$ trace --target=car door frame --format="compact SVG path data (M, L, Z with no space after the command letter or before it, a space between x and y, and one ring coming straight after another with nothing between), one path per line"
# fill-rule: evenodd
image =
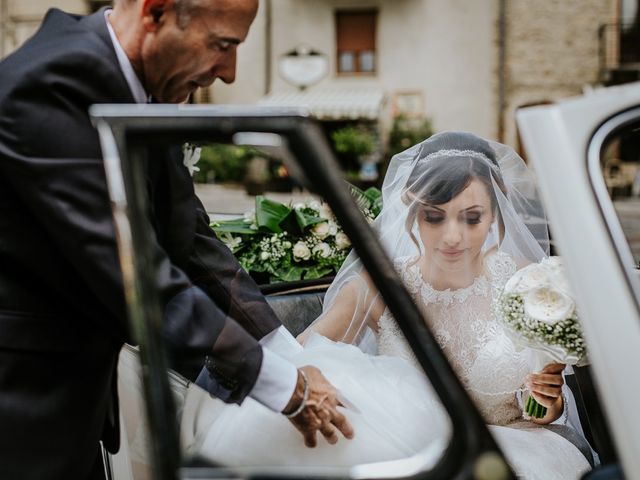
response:
M432 471L423 471L414 457L403 464L396 462L367 469L366 465L350 470L350 478L470 478L485 467L491 478L515 478L513 473L475 406L426 325L425 321L398 277L389 259L343 182L337 162L317 123L303 111L262 108L194 107L162 105L127 106L92 106L90 113L100 137L114 217L130 321L140 346L149 423L156 477L163 480L176 478L181 467L177 434L170 419L175 418L167 376L167 362L158 321L162 311L157 294L153 287L153 275L147 266L152 264L143 243L152 230L146 217L144 177L141 167L145 146L221 138L228 139L241 132L257 133L265 142L284 140L293 154L303 160L298 164L307 179L313 179L313 187L329 204L355 248L423 368L451 418L453 437ZM181 470L187 476L213 478L232 475L227 469ZM286 468L275 473L271 471L268 476L295 478ZM248 476L263 476L259 471Z
M640 385L637 381L637 367L640 363L640 281L635 273L631 253L604 182L600 158L607 140L629 122L640 120L640 84L619 87L613 87L551 105L523 109L517 113L517 121L527 154L538 177L541 194L549 216L555 243L567 266L567 273L576 297L595 381L624 471L628 478L640 478L640 457L637 453L640 445L640 411L637 407Z

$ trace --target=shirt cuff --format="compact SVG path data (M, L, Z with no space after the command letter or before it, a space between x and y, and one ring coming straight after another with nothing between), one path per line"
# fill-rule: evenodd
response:
M259 344L286 359L289 359L303 351L303 347L283 325L261 338Z
M297 383L298 372L296 367L291 363L268 349L263 347L263 358L259 374L255 384L249 395L249 396L270 409L278 413L285 409L293 394Z

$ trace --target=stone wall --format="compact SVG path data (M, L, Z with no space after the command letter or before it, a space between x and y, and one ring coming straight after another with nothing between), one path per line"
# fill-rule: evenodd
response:
M518 147L517 135L514 115L517 108L526 105L551 102L582 93L584 86L597 83L599 74L598 31L601 24L616 20L618 5L618 0L506 0L506 32L505 107L503 114L504 142Z
M0 0L0 57L4 57L26 41L38 28L46 11L50 8L55 7L65 11L82 14L87 13L88 9L86 0Z

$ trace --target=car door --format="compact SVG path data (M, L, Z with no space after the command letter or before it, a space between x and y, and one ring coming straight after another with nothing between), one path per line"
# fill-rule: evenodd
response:
M611 456L619 456L626 478L640 478L640 413L636 401L640 392L637 369L640 361L640 280L638 276L639 242L637 218L640 218L639 188L640 134L640 83L602 89L552 105L528 108L518 112L517 121L528 157L538 177L543 198L550 218L551 230L558 253L564 257L570 281L573 286L588 346L596 395L600 399L613 442Z
M194 108L160 105L147 106L95 106L91 113L100 135L113 209L130 320L141 350L142 368L138 370L145 401L139 417L146 411L147 420L139 435L150 454L152 478L231 478L268 476L282 478L408 478L441 479L458 478L499 479L515 477L475 406L469 397L394 270L393 266L344 184L336 161L318 125L303 112L264 109L205 107ZM193 461L180 447L180 436L175 426L176 406L184 407L171 386L189 388L188 384L167 374L167 357L159 329L160 304L153 286L153 274L147 266L152 263L144 241L153 233L144 215L147 207L142 162L154 160L148 149L201 141L221 141L287 149L291 172L300 171L300 181L327 201L345 231L422 367L446 411L451 425L451 433L442 449L433 450L426 446L420 453L400 461L362 465L329 473L302 469L280 468L227 469L222 466Z

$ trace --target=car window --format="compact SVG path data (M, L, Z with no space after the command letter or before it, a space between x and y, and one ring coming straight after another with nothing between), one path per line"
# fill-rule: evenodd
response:
M289 184L274 182L274 172L287 167L273 155L254 148L227 144L198 142L184 148L186 164L191 164L195 190L210 218L210 225L219 239L263 290L276 290L280 293L266 298L291 336L293 347L281 339L272 346L274 353L289 356L298 365L315 365L338 388L345 408L341 410L354 426L359 439L367 438L367 446L341 438L334 450L318 434L319 448L305 448L302 437L282 415L271 412L252 398L246 398L241 408L223 403L192 383L202 372L202 358L173 358L169 379L179 417L181 447L186 459L196 458L209 464L245 469L256 469L298 466L303 474L314 468L343 470L359 464L362 472L383 469L386 462L392 462L394 472L428 470L436 465L451 439L452 425L448 414L416 360L398 327L389 322L382 333L377 323L386 309L365 267L337 295L331 294L336 307L328 310L326 291L352 250L351 241L324 197L287 178ZM149 448L139 437L147 426L140 412L141 371L136 349L126 347L123 351L119 371L119 388L123 417L123 431L134 470L148 471L152 461ZM375 219L381 208L381 191L373 185L345 182L343 186L351 195L367 225ZM231 171L233 161L245 155L242 177ZM387 335L388 351L380 351L376 335ZM305 342L306 353L298 352L295 337ZM201 149L197 163L188 156ZM395 356L370 360L377 353ZM320 317L324 319L311 330L310 325ZM212 163L216 169L206 170Z
M601 152L601 167L607 192L612 201L625 238L633 258L634 265L638 266L640 262L640 122L635 122L614 132L610 135Z

